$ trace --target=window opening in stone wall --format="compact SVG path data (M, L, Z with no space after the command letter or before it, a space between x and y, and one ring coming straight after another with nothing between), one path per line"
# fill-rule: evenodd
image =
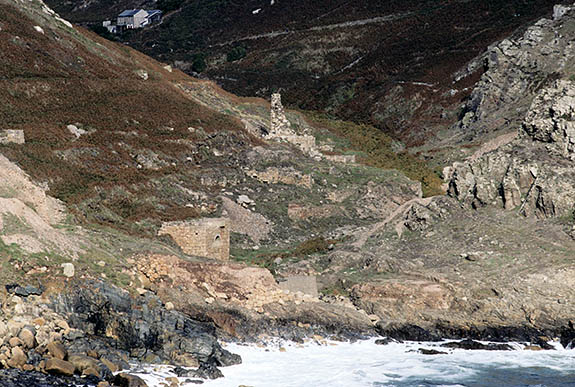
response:
M212 245L213 248L220 248L222 245L222 240L220 235L219 234L215 236L214 241Z

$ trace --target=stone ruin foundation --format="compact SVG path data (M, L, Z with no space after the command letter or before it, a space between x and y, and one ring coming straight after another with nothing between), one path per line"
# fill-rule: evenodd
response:
M356 163L356 155L325 155L320 152L314 136L307 134L299 134L295 132L286 116L281 100L281 94L274 92L271 96L271 112L270 131L264 138L271 139L283 140L296 146L304 153L318 160L323 158L335 162L348 164L352 164Z
M318 288L316 278L315 276L295 275L293 276L287 276L285 280L278 283L279 287L283 290L289 290L290 293L295 293L300 292L316 298L318 297Z
M9 144L7 143L24 144L25 142L24 131L22 130L0 130L0 144Z
M227 218L205 218L186 221L176 222L168 222L164 223L158 233L158 235L169 235L180 247L185 254L222 260L229 260L230 240L230 220Z

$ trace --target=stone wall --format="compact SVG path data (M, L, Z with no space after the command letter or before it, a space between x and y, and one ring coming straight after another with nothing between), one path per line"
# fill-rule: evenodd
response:
M330 161L335 162L346 164L355 164L356 162L356 155L324 155L325 159Z
M271 167L263 171L257 171L253 170L248 172L248 175L261 181L270 184L280 184L303 186L307 188L311 188L313 184L313 180L311 175L303 173L292 168L279 168Z
M278 92L271 95L271 126L270 135L275 136L283 136L293 134L290 127L290 124L285 115L284 109L281 100L281 96Z
M161 235L169 235L181 248L185 254L224 260L229 260L230 238L230 220L226 218L206 218L182 222L168 222L163 224L158 234Z
M316 278L315 276L310 276L296 275L286 277L285 281L279 282L279 287L283 290L289 290L289 292L294 293L300 292L314 297L318 297L318 290Z
M273 93L271 99L271 121L270 132L265 136L269 139L274 139L283 140L292 144L298 147L305 153L312 157L316 157L321 158L321 154L317 149L315 137L307 134L298 134L294 132L289 121L286 117L281 101L281 95L278 93Z
M343 163L348 164L356 162L356 155L325 155L320 152L314 136L307 134L297 133L293 130L289 121L286 116L281 100L281 96L278 92L271 95L271 114L270 131L265 137L268 139L276 139L285 141L298 147L303 152L308 155L317 159L323 158L333 162Z
M1 130L0 133L0 144L6 144L10 143L23 144L25 143L24 131L22 130Z
M344 212L342 208L338 206L329 204L318 206L304 206L299 204L293 203L288 204L288 217L292 220L305 220L313 218L318 219L327 218L338 215L342 215Z

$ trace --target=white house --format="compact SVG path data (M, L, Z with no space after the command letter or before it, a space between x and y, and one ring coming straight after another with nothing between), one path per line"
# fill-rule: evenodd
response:
M142 28L150 24L156 23L161 21L162 13L160 10L152 10L134 9L126 10L119 14L117 18L117 24L118 28L123 29L135 29Z
M131 10L126 10L119 14L117 20L117 26L121 28L133 29L142 28L147 22L148 12L142 9L133 9Z
M112 21L107 20L102 23L103 27L104 27L109 31L107 32L113 33L117 33L117 26L112 24Z

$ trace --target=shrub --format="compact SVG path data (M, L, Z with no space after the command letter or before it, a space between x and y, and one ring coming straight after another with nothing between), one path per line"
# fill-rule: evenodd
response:
M206 70L207 67L204 54L197 54L193 56L192 63L192 71L197 72L195 73L200 73Z
M324 127L334 134L349 141L350 148L354 150L365 152L368 156L359 161L369 166L385 169L395 169L403 173L412 180L421 181L423 193L425 197L444 194L442 187L442 182L438 172L433 170L423 161L405 151L401 152L395 153L392 148L393 139L378 129L370 125L360 124L332 119L322 113L306 112L307 116L312 118L314 122Z
M294 249L293 254L296 256L305 256L317 253L324 253L328 251L330 245L334 241L325 240L322 236L317 238L313 238L303 242L298 246Z
M227 61L229 62L233 62L239 60L243 58L247 55L247 49L241 46L237 46L227 53Z
M90 26L90 29L97 34L104 38L112 41L115 40L115 36L111 33L109 32L107 28L100 25L92 25L94 26Z

